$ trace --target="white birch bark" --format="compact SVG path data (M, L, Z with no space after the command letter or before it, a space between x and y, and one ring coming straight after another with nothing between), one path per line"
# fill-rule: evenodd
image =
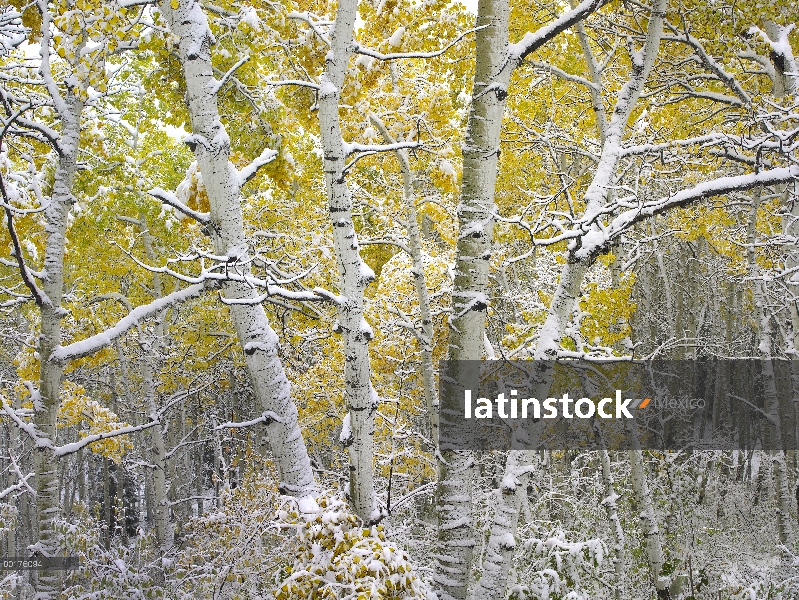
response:
M786 460L781 441L782 430L780 422L779 407L775 377L772 362L772 344L773 334L772 319L766 307L765 283L760 276L755 253L757 212L761 201L761 188L756 188L753 194L747 233L747 258L749 275L753 283L753 297L758 324L758 351L762 359L763 388L765 399L764 411L771 425L771 431L773 452L769 453L772 463L777 508L776 512L778 535L781 543L790 546L793 541L793 530L790 514L791 503Z
M604 144L606 139L606 133L608 125L602 92L602 74L597 63L590 45L590 41L581 21L575 27L591 80L595 87L589 88L593 110L595 114L596 123L601 143ZM570 4L574 10L577 4L575 0L571 0Z
M777 97L789 96L796 93L799 86L799 71L797 71L797 65L788 36L791 31L791 27L784 27L770 20L765 20L763 24L764 31L758 31L771 48L770 58L773 65L773 87L772 94Z
M438 418L439 402L435 386L433 358L433 325L428 288L424 271L424 257L419 228L413 175L406 150L396 150L395 153L400 163L403 181L403 198L406 210L406 224L409 254L412 261L412 271L419 307L421 330L417 337L422 345L421 354L423 388L429 420L430 438L435 447L438 443ZM370 115L370 120L388 145L397 143L390 134L382 121L375 115Z
M371 385L368 344L372 336L372 330L364 318L364 295L367 285L374 280L374 274L360 256L358 238L352 218L352 196L345 179L345 164L346 154L339 121L339 99L352 50L353 31L357 10L357 0L340 0L330 38L330 49L326 58L326 67L321 79L318 106L326 187L341 286L344 298L339 305L338 329L344 337L344 393L349 417L350 435L343 440L349 452L349 496L355 512L366 524L380 520L382 514L377 508L373 482L374 432L374 415L377 408L378 398Z
M166 552L172 542L172 528L169 516L169 501L167 496L168 484L166 478L167 470L166 451L162 425L157 425L149 429L153 452L153 493L154 515L153 523L156 535L156 541L161 552ZM142 366L143 388L147 413L151 421L157 419L158 408L154 381L155 371L154 358L160 351L163 333L163 313L157 319L155 335L151 338L140 325L139 331L143 355ZM140 225L146 257L154 265L156 258L151 237L144 214L140 214ZM163 291L160 273L154 273L152 282L155 299L163 297Z
M605 496L601 502L606 512L610 525L613 542L612 553L615 578L614 593L614 598L620 599L625 590L626 555L625 550L625 536L619 516L617 501L619 497L616 491L610 457L598 418L594 418L593 425L593 430L599 446L598 452L601 468L601 474Z
M633 424L627 432L631 448L628 452L631 468L631 476L633 491L637 508L639 512L639 519L643 536L647 562L654 582L658 599L663 600L670 598L670 578L663 575L662 568L665 561L662 546L662 542L656 515L648 486L643 459L643 453L640 447L638 434Z
M40 376L38 398L34 398L34 423L42 437L55 442L58 409L60 404L61 365L50 360L53 350L60 344L62 335L61 320L67 312L61 307L64 281L64 259L69 212L75 200L71 190L76 171L80 137L80 116L84 105L68 87L62 96L50 73L49 52L50 18L47 5L40 3L42 17L42 30L41 71L61 123L61 135L58 141L59 157L56 167L50 203L44 212L46 241L41 283L43 298L38 303L41 314L41 330L38 347L40 358ZM44 556L56 555L58 551L58 539L56 523L61 513L61 500L59 492L58 463L50 451L42 449L34 453L34 468L36 475L36 516L38 532L34 546ZM60 590L63 574L59 571L41 570L35 578L37 597L47 599L55 597Z
M597 210L606 202L614 183L623 134L629 118L652 68L659 50L666 0L658 0L653 6L644 47L633 56L633 70L629 81L620 91L610 122L606 125L601 98L592 98L597 113L599 134L604 143L599 165L591 185L586 193L586 214ZM498 495L488 548L478 592L480 597L493 598L504 598L511 556L512 540L518 523L520 500L513 495L526 493L527 468L519 472L519 464L530 464L531 453L527 451L510 451L503 480L503 491ZM533 358L538 361L557 359L562 336L574 310L585 275L597 257L593 256L577 259L573 251L579 248L572 247L548 311L546 320L539 334L539 341ZM552 373L544 370L538 373L535 397L547 397ZM601 82L597 68L586 42L585 52L593 80ZM464 153L464 183L466 171L466 162ZM517 480L518 485L504 485ZM531 439L536 439L533 430Z
M448 361L480 360L482 356L486 314L488 302L487 295L489 268L495 207L494 198L502 120L509 81L515 64L510 59L508 36L509 7L507 0L479 0L476 27L486 26L476 32L476 61L473 93L463 148L463 174L460 202L457 209L459 225L448 346ZM441 600L457 599L462 600L467 597L475 535L472 518L473 457L467 452L444 451L440 453L439 478L436 496L438 519L438 549L434 579ZM500 540L494 540L499 554L503 553ZM456 396L456 391L444 392L444 398ZM452 385L443 380L441 386ZM454 379L459 379L458 374L453 372Z
M171 8L175 2L163 1L160 6L173 34L179 37L178 49L187 87L187 104L193 133L185 140L195 154L204 181L210 204L212 236L216 254L239 258L237 268L246 274L248 270L248 244L245 236L240 201L241 178L230 160L230 140L220 120L217 102L217 81L214 77L210 54L213 37L200 4L195 0L178 0L176 9ZM271 448L279 474L281 492L299 497L315 491L312 469L298 422L297 410L291 396L291 389L278 354L279 339L271 327L262 306L255 304L234 304L229 307L257 399L271 418L266 425ZM254 299L254 289L244 283L228 281L223 286L225 297L238 300Z

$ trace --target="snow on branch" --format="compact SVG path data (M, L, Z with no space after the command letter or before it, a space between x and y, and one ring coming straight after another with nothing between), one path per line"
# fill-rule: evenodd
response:
M344 150L347 157L358 152L369 153L388 152L411 148L417 148L421 146L421 142L397 142L390 144L364 144L343 142Z
M31 439L37 449L52 448L52 442L38 431L34 424L24 422L14 409L3 400L3 411L7 414L20 430L26 433Z
M113 327L83 340L64 346L56 346L50 356L50 360L59 363L84 357L98 351L112 343L142 321L175 304L183 302L201 295L206 288L205 282L192 285L184 289L173 292L148 304L137 307L124 317Z
M8 54L12 50L26 41L27 37L26 27L22 23L22 13L15 10L8 10L0 14L0 55Z
M631 226L650 217L657 215L673 208L685 206L694 202L716 196L759 187L785 183L799 178L799 165L772 169L753 174L718 178L681 191L674 194L623 212L616 217L602 230L595 228L582 232L573 243L576 249L574 253L577 258L585 258L597 255L606 249L618 237L628 231ZM592 219L584 225L591 225L595 219Z
M160 421L155 420L141 425L133 425L111 430L106 432L89 435L76 442L54 447L50 445L56 458L72 454L89 445L95 442L123 435L139 432L160 424Z
M321 85L309 81L301 80L265 80L262 82L266 85L279 86L290 85L294 85L303 87L307 87L318 91L321 90Z
M32 472L20 477L18 483L10 486L0 492L0 501L6 496L14 492L19 491L23 489L27 489L32 495L36 495L34 490L30 486L26 481L35 474Z
M178 210L182 213L194 219L202 224L208 224L210 221L210 214L196 211L185 205L172 193L162 189L159 186L148 191L148 194L158 199L163 203L168 205Z
M306 12L290 12L286 15L289 19L302 21L308 25L314 32L326 45L330 46L330 42L329 37L322 32L319 28L320 27L333 25L333 21L326 21L314 20L318 18L314 14L313 19L311 14Z
M275 413L271 411L265 411L261 416L251 420L242 422L227 422L214 427L216 431L231 428L243 428L252 426L264 422L268 425L272 422L278 422L282 423L285 421Z
M657 144L645 144L625 147L620 150L619 155L621 157L657 153L674 148L696 145L709 146L717 145L729 141L735 141L737 139L725 134L715 133L704 135L691 138L679 139Z
M241 186L251 180L257 173L260 168L274 160L278 156L278 152L267 147L261 154L248 165L238 172L240 184Z
M226 298L220 294L219 298L222 303L228 305L253 305L260 304L266 301L270 301L276 296L283 299L303 302L331 302L335 304L341 304L340 297L320 288L316 288L310 291L294 291L270 284L263 281L261 287L266 287L267 292L261 295L246 298L234 299ZM223 280L244 281L245 277L231 276L228 274L213 274L212 280ZM247 283L251 283L252 278L246 278ZM293 306L292 309L296 310Z
M208 254L196 255L191 258L209 258L220 263L210 268L203 268L198 275L188 275L175 271L167 266L161 267L155 267L142 262L134 256L128 253L129 257L139 266L153 273L159 273L168 275L193 286L206 286L215 282L221 282L232 281L244 283L255 289L265 289L266 293L256 297L233 299L224 298L220 294L220 299L224 304L233 305L249 305L258 304L276 297L288 300L314 302L325 301L339 303L339 297L320 288L315 288L310 291L306 289L297 291L286 289L282 284L291 283L304 275L297 276L283 282L272 279L271 281L235 270L237 262L243 255L238 253L234 254L231 249L228 256L216 256Z
M384 54L356 43L354 44L353 52L383 61L417 58L432 58L437 57L445 53L468 35L489 26L483 25L468 30L464 32L443 48L437 51L425 52L409 52Z
M559 34L584 19L607 3L610 0L585 0L561 17L534 32L527 32L520 41L509 45L511 59L519 62L531 53L535 51Z
M602 92L597 84L584 78L567 72L553 65L539 61L526 61L537 68L545 70L561 78L584 86L598 93Z
M223 76L221 79L211 84L211 93L215 95L218 93L235 72L239 68L245 64L250 58L249 56L245 56L245 57L236 62Z
M703 65L728 87L732 90L739 99L746 105L751 104L751 99L747 93L733 75L725 70L713 57L709 55L700 41L686 32L679 31L676 27L665 21L665 25L675 34L671 36L663 36L663 41L671 41L686 44L694 50L696 58Z

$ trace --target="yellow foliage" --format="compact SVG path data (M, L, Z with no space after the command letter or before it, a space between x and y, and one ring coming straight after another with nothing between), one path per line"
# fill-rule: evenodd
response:
M68 381L63 384L60 398L61 402L58 413L58 427L89 427L78 432L80 437L110 432L128 426L127 422L120 422L116 414L88 396L83 386ZM89 448L94 452L119 463L126 451L132 448L132 443L127 435L119 435L88 444Z
M362 527L358 518L350 512L345 501L335 496L322 496L312 511L302 512L294 505L278 511L278 517L281 527L298 530L300 542L296 555L291 564L284 567L283 571L286 575L275 596L276 600L359 598L380 598L386 600L396 600L429 597L426 587L413 571L406 554L386 539L382 526Z
M612 346L631 334L630 320L637 307L630 299L635 279L634 273L625 273L617 288L602 289L597 283L588 284L588 291L582 298L580 302L580 309L589 314L581 320L580 332L588 341L597 345Z

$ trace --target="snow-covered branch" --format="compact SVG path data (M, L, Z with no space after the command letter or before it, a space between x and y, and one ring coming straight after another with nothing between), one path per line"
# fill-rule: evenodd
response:
M584 19L607 3L609 0L584 0L584 1L559 18L534 32L527 32L520 41L509 46L511 59L518 63L531 53L535 51L559 34Z
M320 85L309 81L301 80L266 80L262 83L272 86L277 86L294 85L302 87L307 87L318 91L322 88Z
M75 442L55 447L50 444L48 445L52 450L55 457L60 457L75 453L87 446L95 442L123 435L139 432L160 424L160 422L156 420L144 424L127 426L101 433L88 435Z
M749 95L742 87L735 77L735 76L725 70L713 57L709 55L700 41L686 32L681 32L675 27L666 21L665 25L675 34L670 36L663 35L663 41L671 41L685 44L694 50L697 60L703 65L730 89L731 89L744 105L751 104L751 99Z
M674 208L680 207L712 197L725 194L749 190L761 186L767 186L787 183L793 180L799 179L799 164L788 167L777 168L753 174L718 178L681 191L674 194L623 212L612 220L609 224L598 229L585 230L593 224L594 218L583 222L583 230L571 244L576 258L585 258L595 256L608 249L612 242L636 223Z
M383 61L417 58L434 58L442 55L468 35L488 26L488 24L465 31L461 34L443 48L441 50L428 52L405 52L384 54L356 43L354 45L353 52Z
M281 418L272 411L265 411L261 416L251 420L242 422L227 422L214 427L215 430L220 430L236 428L243 428L252 426L261 423L282 422Z
M35 301L38 306L52 306L52 302L45 292L39 288L35 281L33 272L29 269L25 263L20 242L15 229L13 219L13 212L2 175L0 173L0 195L2 195L3 208L6 214L6 221L7 229L11 238L14 254L21 277L23 281L30 291Z
M549 72L561 78L584 86L596 92L602 92L595 83L577 75L574 75L563 70L551 64L538 61L526 61L530 64L538 68Z
M239 171L239 178L241 185L245 184L255 176L260 168L274 160L277 156L278 152L267 147L261 154L248 165Z
M206 282L201 282L171 293L148 304L137 307L124 317L113 327L83 340L64 346L56 346L49 357L51 361L61 363L90 355L109 345L137 325L144 319L151 317L175 304L181 303L200 295L206 290Z
M249 61L250 57L246 55L245 57L236 62L223 76L220 80L213 84L211 91L212 94L216 94L220 91L227 81L231 78L235 71Z
M345 153L347 157L359 152L366 153L389 152L411 148L417 148L421 146L421 143L417 142L396 142L392 144L365 144L344 142L343 145Z
M159 187L149 190L148 194L158 199L163 203L172 207L202 224L208 224L210 221L210 214L196 211L185 205L172 193L162 189Z

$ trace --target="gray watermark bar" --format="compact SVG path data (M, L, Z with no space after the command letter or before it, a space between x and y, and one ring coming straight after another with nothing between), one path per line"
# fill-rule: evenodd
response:
M76 556L36 557L0 556L0 571L44 570L77 570L80 566L80 558Z
M721 360L661 360L622 362L602 362L575 360L541 361L442 361L439 368L440 444L441 450L533 450L544 449L673 450L799 450L799 361L740 359Z

